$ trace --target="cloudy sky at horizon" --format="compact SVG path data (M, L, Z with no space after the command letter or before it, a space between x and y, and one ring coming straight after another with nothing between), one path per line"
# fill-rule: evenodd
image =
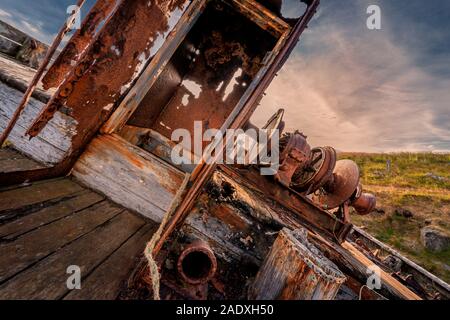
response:
M288 130L298 129L304 132L313 146L330 145L344 151L379 152L402 151L450 151L450 0L434 0L430 3L422 0L322 0L320 9L288 61L271 86L253 118L255 124L262 125L272 113L281 107L286 109L285 118ZM75 0L0 0L0 18L44 42L50 42L64 21L66 7ZM366 9L371 4L379 5L382 12L382 30L372 31L366 28Z
M314 146L330 145L344 151L385 152L404 151L450 151L450 1L438 0L427 2L420 0L346 0L342 1L322 0L320 9L301 39L297 48L270 87L261 105L253 117L255 124L262 125L269 115L281 107L286 109L285 117L288 130L298 129L304 132ZM382 30L372 31L366 28L367 7L372 4L380 5L382 15Z

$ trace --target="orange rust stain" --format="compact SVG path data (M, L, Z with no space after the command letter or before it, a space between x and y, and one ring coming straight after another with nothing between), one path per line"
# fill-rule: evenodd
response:
M241 218L238 214L236 214L235 209L229 205L225 204L213 205L209 210L211 215L213 215L233 228L240 231L244 231L248 229L248 225L245 220Z

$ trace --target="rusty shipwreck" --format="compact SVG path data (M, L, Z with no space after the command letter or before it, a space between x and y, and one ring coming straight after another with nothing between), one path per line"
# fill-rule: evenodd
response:
M280 134L280 169L274 176L262 176L257 165L227 165L206 163L200 154L192 154L201 160L192 166L174 164L170 156L174 144L170 137L175 128L194 130L193 121L200 121L203 127L222 130L254 127L249 121L265 91L288 57L319 6L319 0L132 0L97 0L76 32L58 55L54 54L68 27L63 28L36 72L4 55L0 56L0 127L4 143L0 155L0 299L9 299L223 299L449 299L449 285L351 224L350 209L359 214L368 214L375 207L375 197L362 191L357 165L349 161L338 161L332 147L311 147L300 131ZM66 267L76 264L81 270L83 285L81 290L68 290ZM302 12L297 18L284 18L280 6L287 1ZM268 121L266 128L282 130L284 113L282 109ZM367 282L373 267L378 267L380 286L372 289Z

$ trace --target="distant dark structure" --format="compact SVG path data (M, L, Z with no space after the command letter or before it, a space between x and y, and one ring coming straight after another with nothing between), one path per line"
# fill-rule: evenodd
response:
M0 20L0 52L21 62L32 68L37 69L40 63L45 56L48 46L24 33L8 24Z

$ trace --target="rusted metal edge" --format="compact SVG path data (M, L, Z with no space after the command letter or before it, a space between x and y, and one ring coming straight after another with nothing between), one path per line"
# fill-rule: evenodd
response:
M95 61L95 59L91 59L90 51L101 35L101 32L97 32L97 34L93 37L79 59L77 64L69 73L56 92L27 130L26 134L30 136L30 138L36 137L53 117L56 112L64 105L71 93L75 83L79 81L79 80L89 69ZM114 9L108 17L102 27L102 29L106 27L109 22L114 16L117 11L125 0L117 0L118 2Z
M256 87L248 99L244 107L239 110L237 106L228 119L232 121L231 128L237 128L241 127L246 123L257 106L258 101L282 65L287 59L294 48L300 36L315 13L321 0L313 0L302 18L297 23L290 34L286 43L269 66L268 70L263 76L261 81ZM153 254L157 255L164 243L178 224L185 220L186 214L192 207L196 198L205 184L214 172L216 165L208 165L203 163L199 165L195 172L194 181L192 181L185 196L180 203L175 211L173 216L169 222L167 227L163 232L160 239L154 249ZM216 156L220 157L220 151Z
M276 37L280 37L291 29L290 25L282 20L269 10L259 3L253 0L232 0L231 2L226 0L221 0L228 5L232 5L237 11L248 18L255 23L260 27L265 30L266 30Z
M96 33L99 32L98 28L102 21L112 14L116 6L120 5L120 1L114 0L97 0L97 1L83 21L80 29L75 32L71 39L56 59L45 75L42 80L43 86L45 90L53 88L59 87L68 73L73 67L73 63L78 61L85 49L87 49L90 44L93 40Z
M12 116L9 123L0 137L0 148L6 140L9 135L14 127L20 115L25 108L29 100L42 76L45 71L62 40L69 30L71 26L72 20L67 20L64 24L55 38L51 46L48 50L44 59L29 85L24 95L15 112ZM82 7L86 0L78 0L77 5L80 9Z

